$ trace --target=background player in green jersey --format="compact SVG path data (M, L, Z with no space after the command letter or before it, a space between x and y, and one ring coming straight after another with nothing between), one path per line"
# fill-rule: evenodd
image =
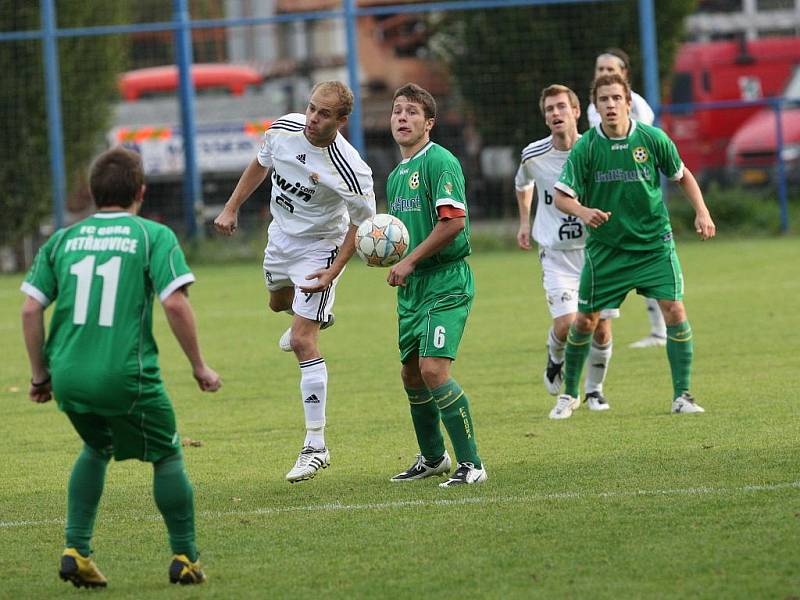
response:
M683 164L674 144L662 130L630 119L631 93L628 82L617 73L598 77L593 84L592 99L601 117L601 125L586 132L573 148L556 186L556 207L579 218L591 228L579 290L579 312L567 338L565 373L565 402L577 404L579 377L601 309L618 308L630 290L658 300L667 325L667 351L673 382L672 413L704 412L689 392L693 351L692 332L683 303L683 279L673 240L669 217L662 197L659 171L679 184L695 210L695 229L703 240L714 237L715 227L695 178Z
M174 412L162 384L152 330L153 294L158 294L171 328L190 362L200 390L214 392L222 386L218 374L206 365L200 352L193 313L185 290L194 280L174 233L167 227L137 216L145 191L142 161L138 154L120 147L98 156L90 171L90 189L98 210L95 215L55 233L39 251L21 289L27 296L22 309L23 332L32 372L29 396L33 402L45 403L55 395L59 409L65 412L84 443L69 480L65 545L60 564L60 577L79 587L106 587L107 581L92 559L91 539L108 463L112 456L118 460L134 458L154 464L154 498L167 526L173 558L169 568L169 581L184 584L204 582L195 541L193 490L186 474ZM56 302L46 341L43 315L47 306Z
M467 396L450 374L474 296L473 275L464 258L470 254L469 229L464 180L460 164L450 152L430 140L430 132L435 123L436 105L431 93L409 82L394 93L391 121L392 134L404 159L390 174L387 183L388 211L405 222L410 234L409 254L389 270L387 282L398 288L399 345L402 365L401 376L409 400L412 419L420 449L416 462L406 470L393 477L392 481L410 481L450 472L451 465L439 424L441 419L452 442L458 463L457 471L440 487L449 487L484 482L487 476L477 451L474 429Z

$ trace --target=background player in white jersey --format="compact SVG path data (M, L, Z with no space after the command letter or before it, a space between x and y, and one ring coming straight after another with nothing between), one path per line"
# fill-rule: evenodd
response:
M522 158L515 180L520 222L517 238L520 248L529 251L531 234L539 247L539 256L543 272L543 284L553 322L548 335L548 360L544 375L545 386L551 395L558 396L561 387L565 345L569 329L576 316L580 273L584 263L585 227L581 221L558 210L553 204L554 188L571 149L579 137L577 126L580 110L577 95L568 87L561 85L550 85L541 92L539 106L552 135L528 145L522 152ZM609 319L618 316L618 310L605 311L594 335L588 361L589 367L585 385L587 406L593 410L605 410L610 407L603 395L603 384L612 352L611 324ZM572 408L557 403L549 414L550 418L561 419L571 416ZM529 223L534 186L537 192L538 201L532 231Z
M646 305L651 327L650 333L642 339L630 344L630 348L644 348L656 346L664 346L666 342L666 325L657 301L651 298L645 298ZM596 57L594 78L604 75L617 73L629 82L629 72L630 60L626 52L618 48L609 48ZM631 90L631 118L647 125L653 125L655 114L645 99L640 95ZM595 107L594 103L590 103L587 110L587 115L590 127L595 127L601 122L601 118Z
M264 270L271 311L293 314L292 326L283 334L279 344L284 351L294 351L300 365L300 388L305 417L306 437L296 464L286 475L287 481L294 482L312 478L318 470L329 466L330 458L324 436L327 383L327 368L318 346L319 330L334 323L332 311L337 281L355 250L355 231L362 222L376 213L371 170L338 130L346 123L353 106L353 94L347 86L337 80L317 84L313 89L305 114L288 114L275 121L266 132L262 148L244 172L230 198L214 223L217 230L226 235L235 233L239 208L263 181L271 168L272 187L270 209L273 219L269 227L264 262Z

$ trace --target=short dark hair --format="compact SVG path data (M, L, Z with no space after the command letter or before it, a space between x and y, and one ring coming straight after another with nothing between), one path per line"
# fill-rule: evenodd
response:
M407 83L396 90L393 97L393 103L399 96L403 96L408 100L412 102L419 103L423 108L423 112L426 119L435 119L437 112L436 102L432 95L426 90L420 86L414 83Z
M632 99L630 85L626 79L617 73L602 75L593 81L591 92L591 99L596 107L597 101L597 89L602 86L617 84L622 85L625 91L625 96L629 103Z
M99 155L94 161L90 169L89 180L91 195L97 207L116 206L127 208L132 205L141 187L144 183L144 171L141 157L137 152L121 146L117 146Z

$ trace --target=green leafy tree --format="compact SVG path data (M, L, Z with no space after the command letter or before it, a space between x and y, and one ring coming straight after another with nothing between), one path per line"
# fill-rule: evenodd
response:
M588 96L596 54L608 47L621 47L631 56L632 88L642 91L638 12L638 1L622 0L580 4L536 6L478 11L441 13L434 25L436 32L433 39L434 50L450 64L454 82L485 145L510 145L519 150L532 140L545 137L548 133L538 108L540 90L552 83L566 84L578 93L584 111L589 102ZM663 82L670 71L683 30L684 18L694 10L697 0L655 0L660 77ZM584 129L587 123L583 117L579 128Z
M0 129L3 133L0 156L0 245L13 246L25 236L36 232L43 219L52 211L53 201L51 186L42 42L38 40L0 42L0 71L4 80L0 90ZM76 194L91 157L103 146L104 134L109 126L116 93L116 76L125 69L126 35L65 38L58 40L66 173L69 179L69 193ZM57 19L60 28L128 23L126 2L103 3L101 10L92 2L59 2ZM0 10L0 31L22 31L40 29L39 3L22 0L15 0Z

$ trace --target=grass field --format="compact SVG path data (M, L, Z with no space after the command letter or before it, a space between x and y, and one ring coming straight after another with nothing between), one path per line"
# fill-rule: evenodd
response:
M800 317L794 303L800 294L800 239L789 238L678 244L687 282L686 304L695 334L694 394L707 411L704 415L670 415L671 387L664 349L630 350L626 346L647 331L643 301L631 297L614 325L616 346L605 389L613 410L598 414L582 409L566 422L547 419L552 402L541 383L548 318L534 254L495 252L472 257L478 294L454 373L471 399L478 442L490 478L485 485L442 491L430 480L400 486L386 479L412 462L416 449L407 406L399 380L393 293L383 281L384 273L353 263L337 292L337 326L321 335L330 375L328 440L333 464L313 481L289 486L282 478L297 456L304 435L295 361L276 346L288 318L267 313L258 257L249 265L198 268L192 295L207 361L223 375L225 386L218 395L201 395L158 307L155 312L164 377L177 410L182 435L203 442L185 453L196 496L199 541L210 582L199 589L171 590L165 574L171 553L151 495L151 468L135 461L111 464L95 537L96 560L111 582L105 594L115 598L314 598L800 598ZM0 310L4 353L0 381L4 421L0 443L0 598L45 598L78 593L56 576L65 512L65 485L80 442L54 404L35 406L26 400L28 372L19 326L20 277L0 277Z

